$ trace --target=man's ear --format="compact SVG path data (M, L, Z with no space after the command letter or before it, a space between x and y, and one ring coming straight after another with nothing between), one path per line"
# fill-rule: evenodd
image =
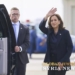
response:
M18 17L19 19L20 17L20 13Z

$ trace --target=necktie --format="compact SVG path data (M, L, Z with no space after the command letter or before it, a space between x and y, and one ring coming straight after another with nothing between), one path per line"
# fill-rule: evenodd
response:
M13 25L15 37L16 39L16 43L17 41L17 35L16 24Z

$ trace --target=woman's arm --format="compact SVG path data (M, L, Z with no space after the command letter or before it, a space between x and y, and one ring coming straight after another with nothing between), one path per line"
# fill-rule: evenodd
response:
M66 39L66 45L67 43L66 47L67 45L67 51L66 55L64 55L63 60L62 58L60 62L64 62L62 61L66 62L67 59L70 58L71 54L73 50L73 45L72 40L70 36L69 31L66 31L65 35Z
M44 33L47 34L48 32L48 28L45 27L46 23L47 20L43 19L39 25L40 30Z
M49 17L54 14L57 10L56 8L53 8L50 10L49 11L41 22L39 26L40 30L44 33L47 34L48 32L48 28L45 27L46 22L48 18Z

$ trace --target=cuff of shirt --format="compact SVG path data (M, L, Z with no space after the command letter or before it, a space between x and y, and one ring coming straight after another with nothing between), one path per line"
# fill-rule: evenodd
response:
M20 50L20 52L22 52L22 48L23 47L19 46Z

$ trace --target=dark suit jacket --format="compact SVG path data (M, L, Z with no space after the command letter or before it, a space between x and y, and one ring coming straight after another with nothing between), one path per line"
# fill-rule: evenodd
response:
M20 24L18 37L17 45L22 47L22 52L18 52L19 56L20 59L23 64L25 64L29 62L28 57L26 51L29 46L29 31L28 27L24 26L25 25Z
M72 41L68 30L64 29L63 29L59 31L58 41L56 45L56 50L57 58L57 62L70 62L70 57L73 47ZM46 55L44 61L44 62L49 63L50 61L50 49L51 49L49 45L51 43L49 41L51 33L52 33L52 30L49 29L45 27L46 21L42 20L39 26L40 30L44 33L47 34L47 50Z

